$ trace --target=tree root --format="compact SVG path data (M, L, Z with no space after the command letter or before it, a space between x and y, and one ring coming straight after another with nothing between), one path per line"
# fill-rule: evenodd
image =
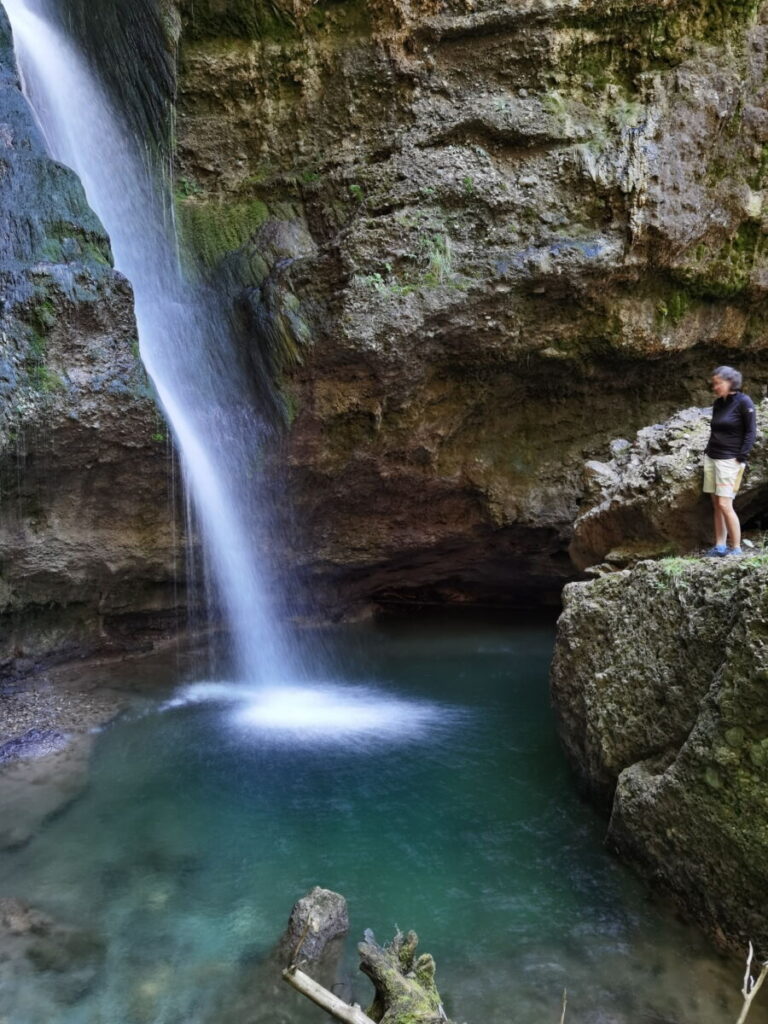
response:
M449 1024L435 982L435 960L428 954L415 955L419 939L414 931L405 934L398 932L391 943L385 946L378 945L372 933L366 932L364 941L359 944L360 968L372 981L375 991L373 1002L366 1013L356 1004L348 1004L300 970L295 962L281 973L284 980L343 1024L445 1024Z

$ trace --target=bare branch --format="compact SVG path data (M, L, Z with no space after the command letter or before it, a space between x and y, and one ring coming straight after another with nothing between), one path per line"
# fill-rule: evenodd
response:
M750 941L746 965L745 974L741 991L744 1001L737 1024L744 1024L754 999L768 975L768 960L762 963L759 975L755 979L751 974L754 952L752 943Z
M312 979L297 968L291 967L283 970L282 975L284 980L343 1024L373 1024L372 1019L356 1004L350 1005Z

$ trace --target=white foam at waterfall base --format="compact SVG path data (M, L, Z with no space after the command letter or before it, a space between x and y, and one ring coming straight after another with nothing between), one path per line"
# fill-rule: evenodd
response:
M167 196L146 165L143 141L133 135L121 109L114 109L102 85L77 47L63 33L53 0L0 0L10 17L23 81L51 155L77 171L91 205L109 233L117 267L132 282L142 356L179 448L186 485L193 501L214 591L232 636L232 663L237 682L198 683L177 695L170 706L206 702L213 708L223 705L227 724L244 735L301 743L345 743L354 738L369 745L413 741L456 718L457 713L434 704L393 698L382 687L342 685L312 678L312 660L300 658L276 619L265 587L267 544L259 543L270 520L258 485L261 447L269 436L238 358L239 347L229 325L228 307L203 285L187 281L178 265L176 239L165 221Z
M287 683L254 687L232 682L198 682L184 687L162 707L166 710L197 704L220 705L229 725L240 732L274 740L284 737L294 743L313 743L344 744L353 739L365 739L393 743L415 741L439 729L455 724L468 713L460 708L430 702L397 698L378 687L367 685L347 686L336 683L317 681L309 684Z

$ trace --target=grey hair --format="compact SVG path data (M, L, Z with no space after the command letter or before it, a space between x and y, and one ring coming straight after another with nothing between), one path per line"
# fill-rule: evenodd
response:
M729 382L731 386L731 391L736 391L741 389L743 377L741 373L733 368L728 366L720 366L712 372L712 377L718 377L725 381Z

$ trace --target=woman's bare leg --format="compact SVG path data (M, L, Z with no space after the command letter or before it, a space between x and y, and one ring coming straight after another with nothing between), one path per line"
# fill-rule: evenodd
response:
M727 536L727 523L720 506L720 501L730 499L722 499L713 494L712 496L714 528L715 546L721 547L726 546Z
M741 532L739 520L733 508L733 498L715 497L715 516L716 544L722 544L726 542L726 535L730 538L730 547L735 548L741 547ZM722 524L722 541L721 534L718 530L718 519Z

